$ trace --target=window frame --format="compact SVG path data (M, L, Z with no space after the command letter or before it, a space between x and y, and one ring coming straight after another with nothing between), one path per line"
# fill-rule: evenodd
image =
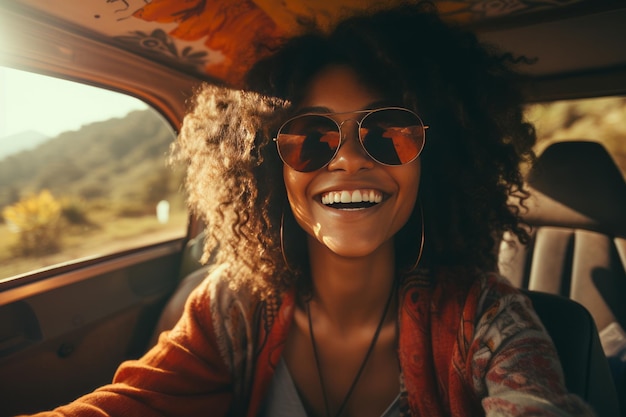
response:
M200 79L128 52L106 43L96 35L73 30L69 25L49 16L19 13L19 9L3 9L2 22L6 33L19 33L21 36L0 43L0 65L7 67L80 83L124 94L139 99L158 112L177 134L181 126L188 102ZM68 282L86 279L104 270L109 271L181 251L186 241L194 236L199 228L196 220L189 216L186 236L179 238L124 250L116 253L78 259L23 273L0 280L0 305L5 304L8 299L17 300L47 289L64 285Z

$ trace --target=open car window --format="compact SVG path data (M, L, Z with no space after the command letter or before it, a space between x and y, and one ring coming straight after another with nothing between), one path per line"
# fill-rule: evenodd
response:
M601 143L611 156L625 178L626 178L626 143L624 139L626 135L626 96L611 96L607 97L575 99L533 104L527 107L527 118L536 126L538 139L536 149L537 154L541 154L548 146L556 142L567 141L592 141Z
M0 282L55 265L102 256L181 237L186 234L187 214L180 188L182 170L172 169L167 163L168 148L175 138L173 129L158 112L131 96L78 83L0 66Z

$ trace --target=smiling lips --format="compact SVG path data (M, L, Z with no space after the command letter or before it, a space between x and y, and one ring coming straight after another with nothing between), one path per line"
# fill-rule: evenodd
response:
M364 206L370 206L379 203L383 200L383 195L381 191L370 189L365 189L363 190L356 190L350 191L346 190L338 191L332 191L322 194L321 199L322 204L327 205L357 203L368 203Z

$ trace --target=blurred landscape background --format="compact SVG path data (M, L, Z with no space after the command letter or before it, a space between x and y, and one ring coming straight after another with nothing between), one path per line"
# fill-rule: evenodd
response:
M168 148L174 139L174 133L158 114L150 109L133 111L124 117L87 124L78 130L64 132L50 139L36 132L37 126L32 126L32 130L0 140L0 260L0 279L12 275L71 259L121 250L128 246L128 239L144 239L148 234L163 233L185 234L186 212L183 195L180 191L183 171L167 165ZM156 206L161 201L167 201L169 216L166 223L156 217Z
M538 135L536 150L539 155L549 144L557 141L570 140L588 140L602 143L611 155L626 179L626 97L606 97L602 98L562 101L545 104L537 104L528 107L527 117L536 127Z

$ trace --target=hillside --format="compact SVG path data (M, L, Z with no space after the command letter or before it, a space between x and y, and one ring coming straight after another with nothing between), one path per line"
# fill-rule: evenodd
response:
M39 132L32 130L27 131L0 138L0 161L7 156L26 150L32 149L49 139L49 137Z
M0 161L0 207L13 203L30 192L47 189L59 197L71 195L89 199L104 197L108 201L133 201L150 202L157 201L172 189L178 188L178 184L169 184L167 167L165 163L167 150L175 135L167 124L151 110L130 112L125 118L116 118L83 126L80 130L65 132L33 148L11 155ZM160 184L161 190L154 190L154 184Z

